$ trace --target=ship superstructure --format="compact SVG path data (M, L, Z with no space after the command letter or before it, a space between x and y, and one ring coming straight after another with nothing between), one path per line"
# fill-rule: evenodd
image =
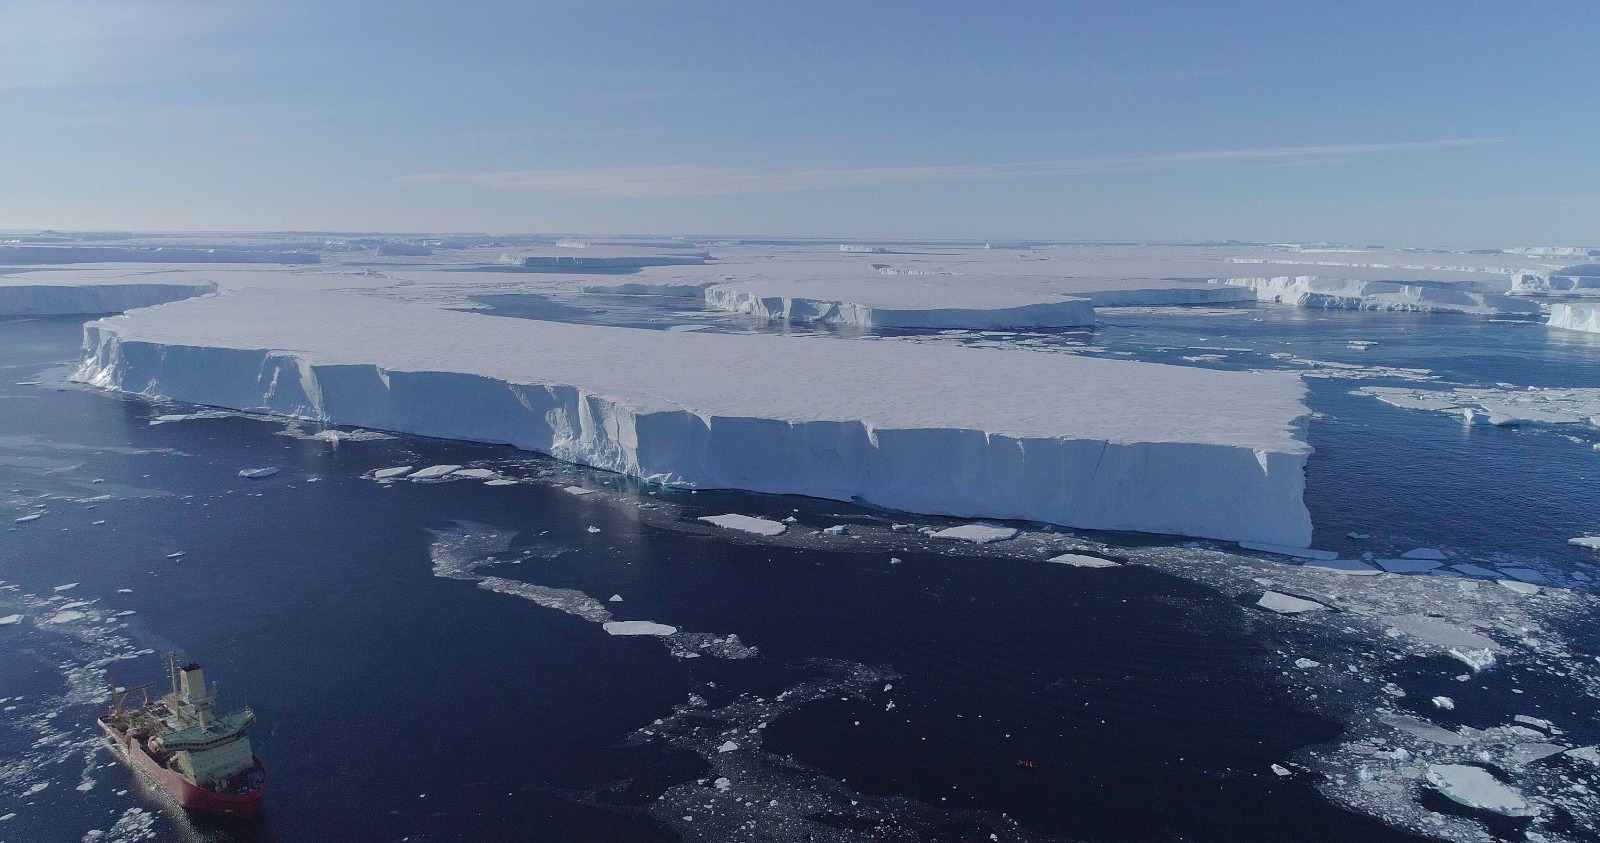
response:
M249 817L256 813L265 783L265 768L253 752L247 733L255 721L255 713L248 707L222 715L215 713L216 687L206 685L203 669L197 662L180 665L170 656L167 663L171 691L153 702L145 691L143 704L136 708L127 707L128 689L117 688L110 711L97 722L132 768L150 777L187 810Z

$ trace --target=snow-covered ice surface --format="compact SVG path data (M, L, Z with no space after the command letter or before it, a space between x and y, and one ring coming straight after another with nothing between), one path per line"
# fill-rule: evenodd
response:
M337 424L510 444L657 482L861 500L910 511L1037 520L1069 525L1305 545L1311 526L1301 499L1308 448L1301 436L1304 388L1292 373L1222 371L1010 350L977 350L764 335L743 336L635 330L490 317L349 293L240 290L99 320L85 326L87 358L77 377L92 385L204 404L273 412Z

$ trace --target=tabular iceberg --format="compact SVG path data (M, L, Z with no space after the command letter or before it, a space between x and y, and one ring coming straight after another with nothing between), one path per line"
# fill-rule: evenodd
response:
M85 325L86 359L77 377L99 386L178 400L449 438L505 443L587 465L662 482L852 500L925 513L1034 520L1087 528L1130 530L1305 546L1312 530L1302 498L1309 447L1303 439L1304 386L1293 373L1221 371L1030 352L781 336L678 333L500 318L346 292L241 290L98 320Z
M1569 303L1552 304L1548 323L1550 327L1593 333L1600 333L1600 304Z
M214 283L197 281L139 282L104 279L87 280L82 283L31 283L25 274L14 278L0 279L0 316L41 316L113 313L170 302L215 292L218 287Z
M1274 277L1228 278L1226 284L1254 289L1256 300L1296 305L1309 308L1457 313L1479 315L1518 314L1536 314L1541 311L1537 303L1504 295L1479 292L1458 284L1360 280L1303 275Z
M772 321L846 325L858 327L1002 329L1064 327L1092 325L1096 319L1089 299L1052 294L1029 295L1013 291L988 289L956 291L919 282L899 280L861 283L791 284L719 284L704 289L705 303L717 309L748 314Z

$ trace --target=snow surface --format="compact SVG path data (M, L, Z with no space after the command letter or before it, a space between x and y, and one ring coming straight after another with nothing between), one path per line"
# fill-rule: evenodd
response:
M765 536L775 536L784 533L788 527L784 523L738 514L726 514L722 515L701 517L697 519L723 528Z
M1067 355L801 337L650 331L494 317L348 291L241 289L90 322L85 326L86 360L77 377L94 385L208 405L260 410L338 424L509 444L658 482L864 501L907 511L1034 520L1087 528L1132 530L1303 546L1310 542L1310 519L1302 501L1307 446L1302 437L1304 387L1293 373L1220 371Z

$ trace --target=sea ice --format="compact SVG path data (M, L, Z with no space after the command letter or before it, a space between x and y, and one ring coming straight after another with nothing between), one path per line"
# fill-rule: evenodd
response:
M1481 672L1493 666L1496 662L1496 657L1492 649L1469 649L1449 648L1448 654L1469 667L1474 673Z
M385 479L401 477L409 473L413 470L413 466L405 465L375 470L372 476L376 479Z
M1075 567L1086 568L1100 568L1119 567L1121 563L1097 557L1073 553L1064 553L1046 560L1052 563L1064 564Z
M1392 573L1424 573L1441 567L1441 562L1426 559L1375 559L1374 563L1386 571Z
M242 469L238 471L238 476L247 479L262 479L269 478L278 474L281 470L276 467L259 467Z
M1452 698L1440 695L1436 696L1431 699L1432 704L1437 708L1444 710L1452 710L1456 707Z
M1418 548L1403 552L1400 558L1414 560L1442 560L1447 558L1445 553L1435 548Z
M1312 659L1302 657L1296 659L1294 664L1297 668L1304 669L1311 669L1321 667L1322 663Z
M1516 580L1500 579L1496 582L1503 587L1514 592L1525 595L1532 595L1539 593L1540 587L1534 584Z
M462 468L460 465L448 464L441 464L420 469L409 475L409 480L429 480L442 478Z
M608 634L616 636L669 636L677 633L677 628L672 626L648 621L611 621L603 624L603 628Z
M21 614L11 614L1 617L0 618L0 625L14 625L20 623L23 617Z
M1515 817L1534 816L1537 812L1520 793L1504 784L1482 767L1459 764L1429 764L1426 771L1426 780L1444 796L1457 803L1467 807Z
M1380 570L1357 560L1335 559L1333 560L1309 562L1300 567L1309 570L1320 570L1359 576L1370 576L1384 573Z
M1326 611L1329 607L1316 602L1273 591L1266 591L1257 602L1256 606L1281 614L1296 614L1313 611Z
M1246 549L1303 559L1329 561L1337 559L1338 553L1331 551L1250 541L1239 541L1239 546Z
M726 514L714 516L703 516L697 519L723 528L770 537L780 535L786 531L787 526L780 522L737 514Z
M968 524L936 531L930 536L936 539L965 541L982 545L1014 538L1019 531L1014 528L982 524Z
M461 478L485 480L495 479L499 477L498 473L491 469L479 468L462 468L451 472L449 476L453 478Z

